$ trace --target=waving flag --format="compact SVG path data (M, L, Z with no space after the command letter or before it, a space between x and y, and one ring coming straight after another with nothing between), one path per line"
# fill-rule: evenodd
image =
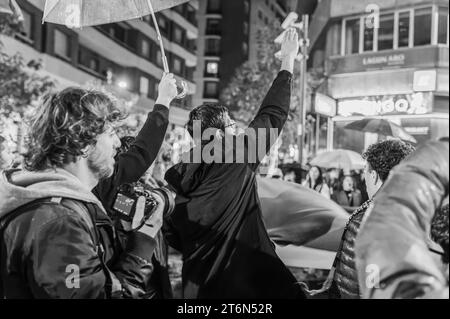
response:
M344 228L349 218L348 214L340 206L316 192L300 185L288 182L266 178L258 178L258 192L261 204L264 222L270 237L277 245L277 252L286 265L296 267L306 267L324 269L330 269L340 242Z

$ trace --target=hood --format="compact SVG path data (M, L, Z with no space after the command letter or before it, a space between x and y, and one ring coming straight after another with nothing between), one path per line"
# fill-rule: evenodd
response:
M170 186L173 187L177 194L186 195L194 189L201 184L201 176L200 178L202 164L186 163L178 163L167 171L165 175L165 179Z
M18 170L14 171L5 171L1 173L0 180L0 218L16 209L33 201L40 199L52 197L63 197L78 200L95 204L105 211L101 203L79 179L64 169L52 169L47 171L31 172Z

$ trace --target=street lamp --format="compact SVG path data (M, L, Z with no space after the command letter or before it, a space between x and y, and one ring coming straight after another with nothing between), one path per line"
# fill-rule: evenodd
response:
M125 80L121 80L117 82L117 86L122 89L126 89L128 88L128 84Z

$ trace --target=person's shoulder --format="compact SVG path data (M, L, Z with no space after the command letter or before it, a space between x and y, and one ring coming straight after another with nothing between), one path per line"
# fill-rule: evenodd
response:
M49 199L36 200L34 203L30 203L22 207L20 207L14 212L12 212L13 216L10 216L11 219L8 228L13 229L21 229L24 227L28 228L29 233L39 231L47 225L53 224L60 221L64 223L70 220L77 223L84 223L82 215L75 209L61 203L61 199Z

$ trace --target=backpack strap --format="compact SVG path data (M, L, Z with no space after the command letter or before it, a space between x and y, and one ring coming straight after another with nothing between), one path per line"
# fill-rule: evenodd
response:
M45 204L60 205L75 212L80 215L82 219L86 222L90 230L90 234L96 248L96 254L97 254L106 277L106 292L108 298L120 297L122 290L122 286L120 282L108 268L104 256L104 249L101 243L98 229L95 222L96 210L95 205L68 198L55 197L51 198L45 198L36 200L20 207L0 219L0 241L2 241L4 234L4 232L12 221L23 214L31 211L32 209ZM0 279L0 297L4 296L3 289L3 284ZM0 247L0 256L1 254L1 245Z

